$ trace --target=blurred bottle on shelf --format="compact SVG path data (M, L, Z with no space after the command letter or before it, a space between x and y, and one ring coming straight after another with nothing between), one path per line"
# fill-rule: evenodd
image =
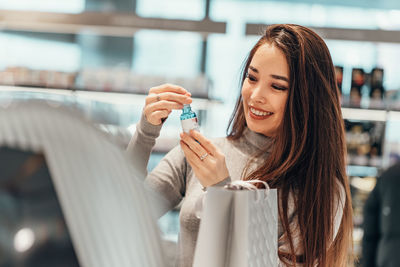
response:
M369 159L371 167L372 166L382 166L382 145L376 142L371 145L370 154L370 159Z
M362 68L353 68L352 71L351 84L349 96L345 95L342 98L342 102L343 106L349 107L360 108L383 109L390 106L386 97L386 91L383 85L384 71L382 68L374 67L369 74ZM335 66L336 75L337 83L340 90L342 88L343 74L343 68L339 66Z
M365 73L363 69L361 68L353 68L352 73L351 85L350 94L350 105L353 107L361 107L362 89L365 83Z
M361 257L362 248L363 228L364 217L363 210L367 199L370 193L373 189L376 183L376 177L368 176L349 176L350 183L350 187L352 199L353 213L353 224L354 222L353 239L354 253L357 258Z
M348 164L355 165L366 166L381 167L382 161L382 148L384 133L384 122L371 122L353 121L345 120L346 134L346 138L348 158Z
M342 93L342 89L343 75L343 67L341 66L335 66L335 70L336 78L337 85L340 91L340 93Z
M384 91L383 82L384 70L380 68L375 68L371 70L370 79L370 91L369 95L370 99L370 108L384 108L384 104L383 100L385 89Z
M0 72L0 85L20 86L35 87L50 88L69 89L73 89L75 86L75 81L77 73L71 72L66 72L43 70L39 70L31 69L23 67L9 67L4 70Z

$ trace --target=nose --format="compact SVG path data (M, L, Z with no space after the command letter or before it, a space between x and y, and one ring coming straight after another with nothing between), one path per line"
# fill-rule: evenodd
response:
M266 92L267 91L263 90L262 86L259 85L255 87L251 93L251 97L250 95L251 100L255 102L255 103L264 104L266 103Z

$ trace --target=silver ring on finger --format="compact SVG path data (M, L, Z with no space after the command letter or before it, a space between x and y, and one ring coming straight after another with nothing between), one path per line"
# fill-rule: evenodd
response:
M209 154L208 153L204 153L204 154L200 156L200 160L203 161Z

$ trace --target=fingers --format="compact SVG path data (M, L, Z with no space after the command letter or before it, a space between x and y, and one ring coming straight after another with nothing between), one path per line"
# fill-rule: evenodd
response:
M187 160L192 167L195 166L201 166L202 161L201 161L199 157L185 142L181 140L180 143L182 149L184 153Z
M199 158L208 152L205 148L189 135L185 133L181 133L180 136L182 140L196 155Z
M164 110L164 109L168 110L172 110L176 109L178 110L183 108L183 105L179 103L171 101L163 100L157 102L149 104L145 106L145 112L153 112L157 110Z
M227 168L224 155L222 154L216 157L212 155L207 155L202 161L199 157L198 152L189 145L183 140L181 140L180 143L182 149L188 163L201 184L206 187L212 185L216 184L224 179L229 176L229 172ZM192 145L195 143L201 147L193 138L185 134L189 140L193 141Z
M172 101L183 104L188 104L192 103L192 99L186 94L180 94L172 92L164 92L162 93L157 94L153 93L150 93L146 98L146 104L148 104L158 102L162 100Z
M190 136L199 142L203 148L212 154L212 155L217 156L221 154L219 150L212 142L199 132L197 131L191 130L190 132ZM198 144L197 141L196 143Z
M149 94L157 94L165 92L174 92L178 94L183 94L181 95L189 94L190 97L190 93L186 90L183 87L171 84L164 84L159 86L153 87L149 90Z
M159 125L162 121L162 119L167 118L172 111L170 110L159 110L152 113L153 120L156 120Z
M144 114L148 122L154 125L158 125L162 123L161 119L168 117L172 110L177 109L182 109L184 104L188 104L192 103L191 94L186 90L180 86L169 84L164 84L159 86L151 88L147 97L145 101Z
M172 111L172 109L179 109L183 108L183 105L175 102L171 102L166 104L164 103L159 103L162 101L154 103L153 103L144 107L143 112L148 122L149 122L154 125L158 125L162 123L164 121L160 120L168 117L168 116Z

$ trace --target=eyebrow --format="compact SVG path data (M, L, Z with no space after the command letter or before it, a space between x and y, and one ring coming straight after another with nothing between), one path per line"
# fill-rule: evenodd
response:
M289 82L289 79L287 77L274 74L271 74L270 76L275 79L282 80L288 82ZM249 65L249 69L250 69L255 72L258 73L259 73L258 69L254 68L256 67L250 66Z

